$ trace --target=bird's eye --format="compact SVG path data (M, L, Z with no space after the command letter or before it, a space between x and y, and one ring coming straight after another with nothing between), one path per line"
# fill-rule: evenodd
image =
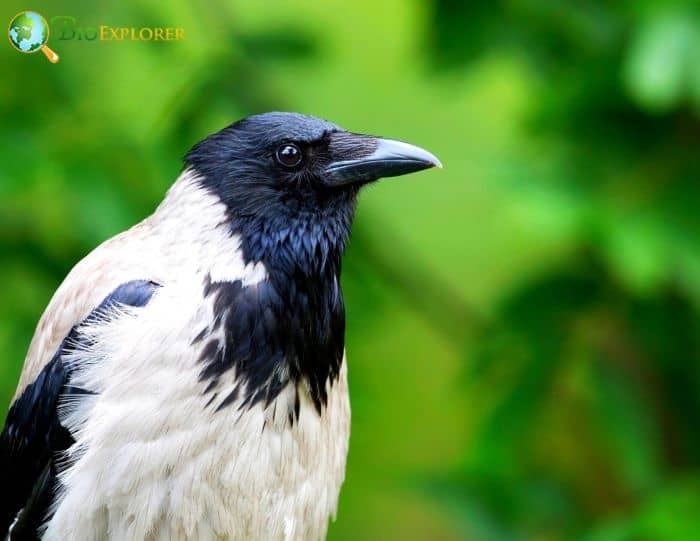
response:
M303 157L300 148L296 145L291 143L287 143L278 148L276 155L276 160L282 165L289 168L298 166L301 162Z

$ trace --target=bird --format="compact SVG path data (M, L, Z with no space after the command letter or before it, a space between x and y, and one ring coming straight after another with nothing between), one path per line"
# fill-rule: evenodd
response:
M138 224L104 242L76 264L53 295L35 330L0 440L0 533L6 540L318 540L326 537L329 522L335 518L349 444L350 415L345 348L345 307L340 283L342 262L360 190L379 179L442 166L431 152L401 141L351 132L329 121L298 113L270 112L247 116L200 141L186 154L180 174L153 213Z

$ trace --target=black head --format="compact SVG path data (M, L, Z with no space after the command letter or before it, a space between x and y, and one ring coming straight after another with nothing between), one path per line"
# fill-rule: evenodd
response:
M193 169L204 187L217 195L227 207L231 233L240 237L245 262L263 262L268 278L253 287L245 287L240 280L235 282L206 283L205 296L214 295L215 321L224 327L227 347L223 348L217 340L212 340L204 349L200 360L205 366L200 377L213 380L208 389L213 389L221 375L234 365L242 388L236 387L219 407L232 403L243 392L245 406L264 400L267 405L290 382L304 382L319 413L327 399L327 384L338 378L344 347L344 306L339 282L341 258L350 229L357 192L361 186L381 177L399 175L439 165L437 159L426 151L405 143L346 132L335 124L312 117L289 113L267 113L246 118L211 136L194 147L186 158L186 166ZM298 385L297 402L289 418L298 417Z
M358 190L361 186L382 177L394 176L440 165L438 160L430 153L406 143L351 133L330 122L313 117L294 113L273 112L248 117L235 123L197 144L186 156L186 165L192 167L201 176L203 185L219 196L229 209L234 232L241 234L245 258L252 260L268 260L286 240L302 251L298 256L314 256L308 250L316 250L315 244L319 242L330 249L339 248L341 252L348 235Z

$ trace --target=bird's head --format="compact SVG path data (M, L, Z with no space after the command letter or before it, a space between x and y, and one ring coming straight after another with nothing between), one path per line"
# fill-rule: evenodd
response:
M197 144L186 156L186 165L194 169L205 187L216 194L228 208L233 230L241 235L245 257L250 260L264 260L288 243L303 256L313 256L304 252L318 249L317 243L342 250L348 234L359 188L380 178L401 175L440 165L436 157L421 148L398 141L348 132L333 123L313 117L294 113L273 112L248 117L233 124Z

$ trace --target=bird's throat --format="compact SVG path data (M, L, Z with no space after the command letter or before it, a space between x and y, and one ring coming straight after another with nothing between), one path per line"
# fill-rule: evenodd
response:
M308 392L317 411L321 415L328 399L328 391L337 380L344 352L345 312L340 284L341 260L350 224L323 224L289 220L284 228L279 224L251 224L231 231L240 237L245 263L262 264L265 268L266 279L247 287L243 281L206 283L204 296L213 298L214 314L223 328L224 348L220 337L205 343L200 361L203 365L202 378L213 381L212 390L232 367L238 384L231 395L222 399L220 407L240 401L245 406L251 407L258 403L269 404L287 385L293 385L297 392Z

